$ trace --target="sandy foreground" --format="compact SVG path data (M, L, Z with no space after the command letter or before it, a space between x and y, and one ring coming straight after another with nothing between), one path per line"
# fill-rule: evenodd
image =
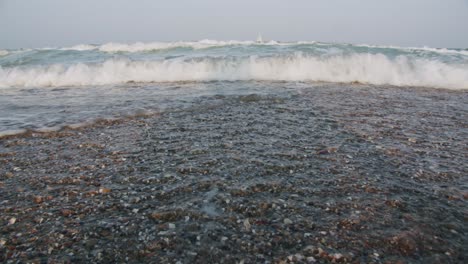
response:
M468 263L468 92L430 89L338 85L334 84L276 94L222 95L200 97L190 108L168 110L157 114L117 121L100 121L92 126L49 133L30 133L0 138L0 263L128 262L133 263L220 263L455 263Z

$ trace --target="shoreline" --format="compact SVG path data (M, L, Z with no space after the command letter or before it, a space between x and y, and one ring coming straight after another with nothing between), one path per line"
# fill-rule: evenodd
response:
M21 127L0 131L0 140L17 137L27 137L33 134L37 135L40 134L45 136L49 133L55 133L70 130L92 127L101 123L125 122L125 120L142 117L148 117L152 115L158 115L163 112L174 111L179 111L182 109L174 108L160 109L156 107L152 109L138 110L125 113L120 113L116 115L108 114L102 114L91 117L85 117L81 120L77 119L74 123L67 122L65 117L60 117L62 124L55 126L42 126L39 124L30 124L39 128L23 128L25 124ZM462 89L441 88L414 86L408 86L374 85L357 82L348 83L332 82L292 82L295 83L300 83L302 87L297 89L301 91L305 87L310 87L310 89L322 89L326 87L352 87L356 89L388 89L408 93L451 94L465 94L468 90ZM225 83L225 81L191 82L188 82L178 81L180 82L153 83L153 84L176 85L176 89L180 89L179 85L183 85L187 93L191 93L188 87L192 85L209 84L214 86ZM276 89L283 84L287 85L291 82L285 81L254 81L254 84L263 83L267 86L272 84ZM240 85L249 84L250 81L237 82L235 81L227 81L227 83L234 84L238 83ZM224 96L221 94L213 94L210 96ZM259 90L251 92L254 94L259 94ZM117 108L114 110L118 113L120 109ZM142 85L148 85L148 83L139 83ZM197 100L195 95L191 100ZM272 91L266 91L267 95ZM106 89L103 86L98 88ZM136 83L132 83L132 88ZM148 86L143 86L145 90ZM162 88L167 90L167 87ZM61 106L66 108L66 105ZM52 101L54 98L50 98Z
M282 94L206 96L194 100L199 103L184 110L110 121L104 120L81 128L42 133L33 132L0 138L0 260L7 263L20 261L95 262L180 262L184 263L225 262L342 262L395 263L399 261L416 263L465 262L468 256L463 247L468 243L466 165L467 94L438 91L364 87L357 89L337 85Z
M156 112L148 114L141 114L139 113L123 117L115 118L99 118L93 121L80 123L63 125L63 126L43 128L44 129L20 129L15 132L8 133L8 131L4 134L0 133L0 140L6 140L19 138L38 137L54 137L61 134L72 133L75 131L81 131L89 129L98 129L106 126L110 126L127 122L137 119L148 118L160 115L161 113Z

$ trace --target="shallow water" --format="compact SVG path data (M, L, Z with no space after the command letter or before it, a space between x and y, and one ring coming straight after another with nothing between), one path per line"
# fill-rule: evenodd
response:
M468 93L463 91L357 85L290 83L259 84L248 82L234 82L234 93L224 93L227 83L207 83L208 92L181 103L185 107L167 108L151 116L57 133L24 135L0 140L1 182L2 238L9 247L0 248L3 259L46 259L48 247L43 245L66 244L70 247L54 247L50 257L64 261L95 261L130 260L162 262L204 263L208 259L214 262L260 262L312 257L319 262L335 261L374 263L403 261L414 263L466 262L468 197L466 148L467 144ZM7 224L12 217L18 219L16 225ZM38 231L16 235L33 227ZM45 197L37 204L36 196Z
M421 91L435 97L447 94L456 94L462 96L458 99L455 95L438 107L451 108L455 105L464 105L466 98L465 90L457 91L414 87L397 89L391 86L347 85L342 84L307 82L277 82L255 81L213 81L211 82L184 82L156 83L148 84L140 83L110 86L96 86L44 88L16 88L0 89L0 135L19 133L26 129L43 131L56 130L65 126L87 124L102 119L112 119L145 114L183 109L201 104L198 99L207 96L247 95L252 94L279 96L288 96L299 95L309 90L319 89L321 91L327 88L331 91L344 86L351 87L358 90L353 92L348 89L343 93L358 92L363 89L375 87L388 97L408 94L412 99L414 103L427 103L430 98L425 100L415 96ZM343 94L342 104L347 101L346 94ZM414 93L408 91L414 89Z
M114 86L84 87L36 88L12 88L0 90L0 134L6 134L26 129L39 130L57 129L67 125L79 124L92 122L98 119L106 119L119 118L139 114L149 114L154 112L163 111L167 108L176 109L182 109L193 104L193 100L197 97L216 94L228 94L269 93L281 86L273 84L258 82L194 82L184 83L141 84Z

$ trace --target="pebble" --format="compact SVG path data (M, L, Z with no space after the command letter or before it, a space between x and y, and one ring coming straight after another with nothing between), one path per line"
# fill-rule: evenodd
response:
M175 229L176 227L176 225L172 223L169 223L168 225L169 229Z
M62 216L67 217L73 214L73 211L68 209L65 209L61 210L61 212Z
M250 225L249 219L245 219L243 222L243 224L246 230L249 231L251 230L251 223Z
M336 253L332 255L333 259L338 261L342 259L343 257L343 255L339 253Z
M9 219L8 224L11 225L15 224L17 219L14 217L13 217Z
M296 260L301 261L304 259L304 256L300 254L295 254L294 256Z
M39 196L35 196L34 199L34 203L38 204L43 202L44 201L43 197Z
M288 218L285 218L283 221L284 224L289 225L293 223L293 221Z
M111 189L106 188L102 187L100 188L99 189L99 193L104 194L112 192L111 191Z

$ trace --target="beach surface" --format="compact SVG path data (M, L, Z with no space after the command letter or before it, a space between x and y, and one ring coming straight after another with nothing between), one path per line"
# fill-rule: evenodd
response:
M466 263L468 259L468 93L464 90L454 90L347 84L313 84L269 93L215 94L194 98L191 104L182 108L166 109L146 115L109 121L103 120L88 126L45 133L33 132L1 137L0 144L0 262L7 263L113 263L117 262L190 263L314 263Z

